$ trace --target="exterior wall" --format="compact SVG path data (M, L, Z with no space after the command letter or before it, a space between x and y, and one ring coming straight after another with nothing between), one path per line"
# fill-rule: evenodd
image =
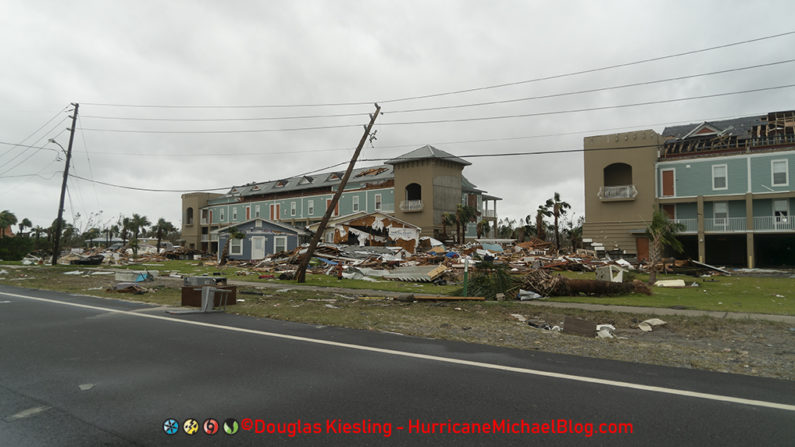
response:
M461 164L435 159L425 159L394 164L395 185L394 191L395 217L418 226L422 229L421 236L434 236L434 230L441 231L441 214L446 213L455 213L458 204L461 203L462 185L461 175L463 168ZM422 212L405 212L400 209L401 202L405 200L405 187L412 183L418 183L421 187Z
M762 154L748 154L725 156L683 159L672 161L664 161L657 163L656 173L657 183L657 196L661 198L662 182L662 170L675 169L675 193L674 198L695 197L699 195L708 196L752 193L757 194L792 191L793 187L792 176L795 172L795 151L785 151L783 152L769 152ZM772 160L786 160L788 168L788 177L786 185L773 186L772 177ZM726 165L728 173L727 189L714 189L712 181L712 166Z
M265 238L265 256L275 253L275 237L284 235L287 239L287 251L294 250L298 245L298 235L294 232L290 232L282 228L263 222L262 228L256 228L255 222L250 222L237 228L246 235L242 245L243 251L241 255L229 255L229 259L238 260L251 260L252 252L253 237L261 236ZM219 247L224 246L228 237L227 233L223 231L219 233ZM218 255L220 257L222 249L220 247Z
M205 207L210 199L221 196L219 194L205 193L190 193L181 195L182 203L181 226L181 238L186 248L201 249L201 236L202 232L201 215L201 209ZM187 211L190 207L193 211L193 223L187 223Z
M583 237L603 244L607 250L622 249L629 253L637 253L634 231L645 229L650 221L654 209L656 192L654 177L654 167L662 137L651 129L632 132L588 137L584 138L585 222L583 228ZM625 163L632 167L632 184L638 192L633 199L603 199L599 197L599 191L604 185L604 168L615 163Z

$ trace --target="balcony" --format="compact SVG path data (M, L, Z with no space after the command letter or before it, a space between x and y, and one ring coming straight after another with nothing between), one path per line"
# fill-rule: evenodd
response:
M681 233L698 233L698 219L674 219L673 221L680 224L684 225L684 229L678 232Z
M208 221L206 217L202 217L200 220L200 224L203 225L207 225Z
M788 216L762 216L753 218L754 227L754 231L758 232L791 231L795 231L795 219Z
M746 221L746 217L735 217L731 218L704 218L704 232L743 232L747 230Z
M604 186L599 188L598 197L603 201L617 201L634 200L638 193L635 185L623 185L621 186Z
M422 200L407 200L405 201L401 201L400 206L400 210L404 212L423 212L423 204Z
M202 234L201 238L201 242L206 242L210 241L213 242L217 242L218 240L218 236L216 235L212 235Z
M487 218L496 218L497 216L496 210L483 210L482 213L482 217Z

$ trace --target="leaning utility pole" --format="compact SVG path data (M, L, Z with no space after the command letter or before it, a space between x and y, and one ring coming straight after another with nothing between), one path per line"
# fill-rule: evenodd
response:
M72 119L72 123L70 136L66 156L65 168L64 170L59 205L55 227L54 242L52 262L53 266L57 265L57 261L60 251L60 240L62 228L62 219L64 207L64 203L72 151L73 141L76 129L76 122L78 114L79 103L71 103L74 107Z
M375 113L370 115L371 120L367 126L365 126L365 131L354 153L346 171L340 183L336 192L327 208L324 216L320 222L318 229L313 236L307 251L301 258L296 277L298 283L305 283L305 278L306 270L321 237L340 198L350 176L359 155L370 133L381 108L376 102L375 105L376 108Z

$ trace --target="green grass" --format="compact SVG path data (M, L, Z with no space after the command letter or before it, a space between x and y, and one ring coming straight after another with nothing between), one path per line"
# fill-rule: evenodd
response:
M761 313L772 314L795 315L795 281L787 277L714 276L710 278L696 278L687 276L667 275L659 275L657 279L683 279L688 286L694 282L698 283L698 287L687 287L681 289L654 287L650 296L636 294L618 297L555 297L548 300L559 302L604 304L668 308L673 307L700 310ZM594 279L594 273L565 272L565 277L585 279ZM647 281L649 275L637 274L636 279Z

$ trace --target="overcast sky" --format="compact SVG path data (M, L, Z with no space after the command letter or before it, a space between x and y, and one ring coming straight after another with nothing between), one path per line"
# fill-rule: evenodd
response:
M385 113L377 122L377 140L361 154L364 159L391 158L426 144L459 155L581 149L584 136L647 128L660 132L667 125L745 116L795 108L795 88L639 106L566 113L554 112L650 102L795 84L795 62L633 87L488 105L414 112L410 110L553 95L781 62L795 57L795 34L652 62L534 82L518 82L660 57L794 31L792 1L437 1L69 1L3 0L0 4L0 189L0 207L46 228L56 217L63 165L52 137L66 148L69 138L68 105L80 103L71 174L98 181L139 188L183 190L214 188L291 176L348 161L377 100ZM524 217L557 191L579 217L584 211L582 154L569 154L473 158L463 174L480 188L504 199L497 204L500 217ZM141 192L70 178L65 217L82 214L81 228L93 214L101 226L133 212L180 224L180 192ZM530 114L534 116L439 123L403 124L399 123ZM499 85L514 85L411 100L399 99ZM239 107L246 106L342 104L307 107ZM118 105L238 107L122 107ZM321 115L303 119L255 119ZM325 129L277 131L311 127ZM357 167L381 162L361 161ZM46 147L37 149L7 143Z

